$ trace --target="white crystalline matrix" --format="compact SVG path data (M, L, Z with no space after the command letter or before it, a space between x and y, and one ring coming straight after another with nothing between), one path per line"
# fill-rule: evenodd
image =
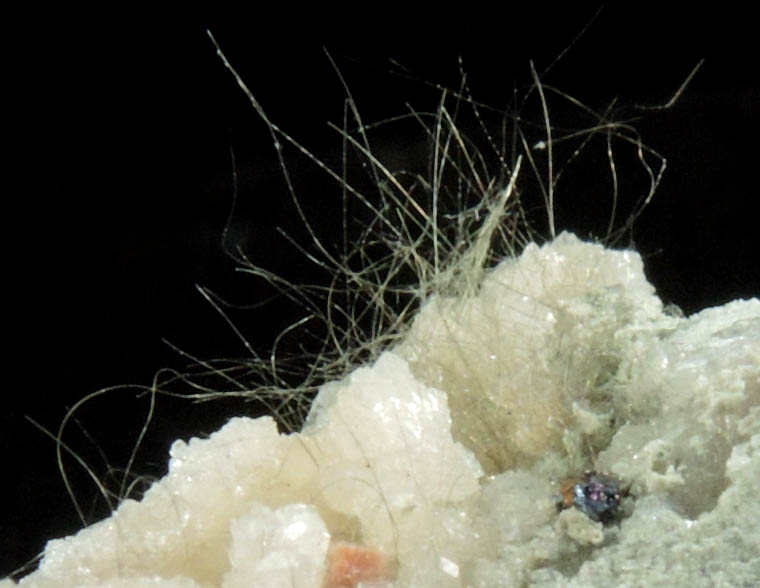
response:
M641 261L634 252L609 250L564 233L554 242L503 262L487 275L479 292L465 299L432 298L397 348L338 382L323 387L301 434L279 434L271 418L234 419L208 439L174 443L168 476L153 485L141 502L125 501L110 518L65 539L50 541L38 571L23 579L21 586L312 586L321 587L332 561L327 553L342 541L362 546L387 562L373 586L606 586L614 584L706 586L718 578L727 586L750 586L760 575L760 507L755 484L760 475L760 300L739 301L686 318L667 316L643 275ZM558 512L553 498L557 480L580 465L612 473L631 486L621 524L605 527L575 510Z

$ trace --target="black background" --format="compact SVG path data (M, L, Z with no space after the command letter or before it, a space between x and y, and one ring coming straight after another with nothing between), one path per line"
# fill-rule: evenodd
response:
M263 295L256 283L237 275L221 247L221 233L232 199L231 147L235 149L243 192L258 203L235 227L233 236L273 270L287 271L295 258L271 229L293 222L269 135L224 67L202 26L154 25L111 17L92 27L79 24L28 26L8 53L6 131L7 140L4 248L7 374L0 430L6 497L0 515L0 578L40 552L47 538L74 533L80 526L56 467L54 443L26 420L26 415L54 431L69 407L85 394L113 384L148 384L157 368L185 363L161 341L165 338L201 358L245 355L237 339L193 287L201 283L242 304ZM758 293L756 192L759 71L751 57L739 52L708 59L679 103L637 125L645 141L668 158L668 171L655 199L636 225L635 244L646 260L647 273L665 301L678 304L687 313ZM389 56L423 79L455 86L459 78L457 56L462 54L474 95L487 103L506 102L514 85L529 83L529 58L542 70L567 46L593 13L580 11L551 20L530 18L518 26L493 27L470 43L449 42L441 30L427 37L389 30L372 41L328 44L365 117L377 119L404 111L404 99L433 110L436 94L421 84L387 75ZM674 55L677 28L605 11L551 73L550 83L599 108L618 95L620 104L665 103L698 60L700 52ZM335 137L324 121L341 122L343 90L321 47L325 41L310 43L286 29L272 39L264 23L250 22L250 28L211 27L220 44L274 121L315 151L330 149ZM199 407L167 401L161 405L148 445L138 460L143 470L161 474L172 440L216 431L232 414L252 414L252 407L227 401ZM113 465L124 465L146 409L128 392L102 401L82 417ZM241 327L264 350L275 334L297 317L279 315L276 309ZM326 208L316 222L329 226L336 212ZM572 216L560 222L573 229Z

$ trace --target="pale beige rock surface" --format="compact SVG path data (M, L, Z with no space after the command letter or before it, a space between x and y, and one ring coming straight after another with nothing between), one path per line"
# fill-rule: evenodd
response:
M173 444L168 475L149 490L141 502L125 501L111 517L71 537L49 542L40 569L20 582L27 588L90 586L126 587L231 588L245 585L320 587L330 541L353 541L384 553L395 565L386 586L482 587L519 586L757 586L760 578L760 300L739 301L686 318L665 315L635 253L608 250L566 234L544 247L529 246L520 258L505 261L489 274L479 290L467 298L433 298L422 310L404 342L369 366L323 388L301 434L280 435L272 418L234 419L211 437ZM619 524L601 526L576 510L557 511L554 497L562 478L588 468L616 475L630 490Z

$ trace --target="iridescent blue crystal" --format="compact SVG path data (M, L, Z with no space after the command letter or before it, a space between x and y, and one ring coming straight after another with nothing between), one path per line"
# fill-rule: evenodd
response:
M620 490L616 481L610 478L593 473L588 473L583 480L575 484L573 488L573 505L582 511L594 521L610 522L616 515L621 498Z

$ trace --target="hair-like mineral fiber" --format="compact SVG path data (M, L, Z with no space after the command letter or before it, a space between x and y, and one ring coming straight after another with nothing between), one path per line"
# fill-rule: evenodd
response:
M140 447L162 394L203 402L236 396L252 399L276 419L283 432L300 431L314 398L322 384L340 379L391 348L406 358L416 378L447 393L454 437L472 451L489 475L516 468L536 468L554 476L587 468L612 436L614 424L581 438L567 433L573 402L592 389L592 403L610 403L604 388L617 366L604 361L615 354L590 342L583 353L569 354L561 339L554 342L557 358L577 358L560 370L555 364L527 370L535 341L509 340L509 334L493 329L494 315L468 316L468 300L500 295L485 289L483 280L498 262L518 256L528 244L554 240L565 227L561 204L587 165L606 178L609 191L597 206L609 213L595 228L597 240L608 246L627 245L635 220L654 196L665 169L665 158L644 143L632 125L615 119L616 108L595 110L546 82L559 60L541 69L534 63L525 63L526 83L516 89L506 108L482 103L470 92L465 65L460 62L460 86L452 88L419 79L394 64L392 74L437 93L438 103L430 110L409 109L388 120L365 120L337 63L333 66L346 95L343 125L328 124L341 143L341 165L330 166L300 143L297 135L268 117L266 110L211 36L223 64L228 69L269 131L288 194L306 237L286 235L284 241L301 250L312 270L328 279L314 284L295 283L260 266L233 238L234 204L222 239L240 271L265 281L300 314L274 341L269 355L262 355L228 315L226 303L206 288L198 289L239 338L248 356L238 361L200 359L178 350L194 367L183 371L165 370L137 394L148 399L147 416L116 488L105 483L67 442L66 433L82 406L117 392L118 388L99 389L73 406L55 434L60 472L83 523L90 522L66 471L72 461L87 472L110 510L127 497L139 495L145 481L135 474ZM314 166L333 181L341 218L328 231L311 220L289 158ZM397 154L389 154L383 142L391 133L414 137L413 144L427 148L424 158L413 152L404 166ZM551 300L521 284L510 284L512 297L533 297L548 313L559 311ZM424 310L441 320L437 331L411 330L412 321ZM662 109L672 107L699 68L701 61L684 78ZM500 360L484 365L480 358L498 346ZM620 186L628 181L640 188L635 195Z

